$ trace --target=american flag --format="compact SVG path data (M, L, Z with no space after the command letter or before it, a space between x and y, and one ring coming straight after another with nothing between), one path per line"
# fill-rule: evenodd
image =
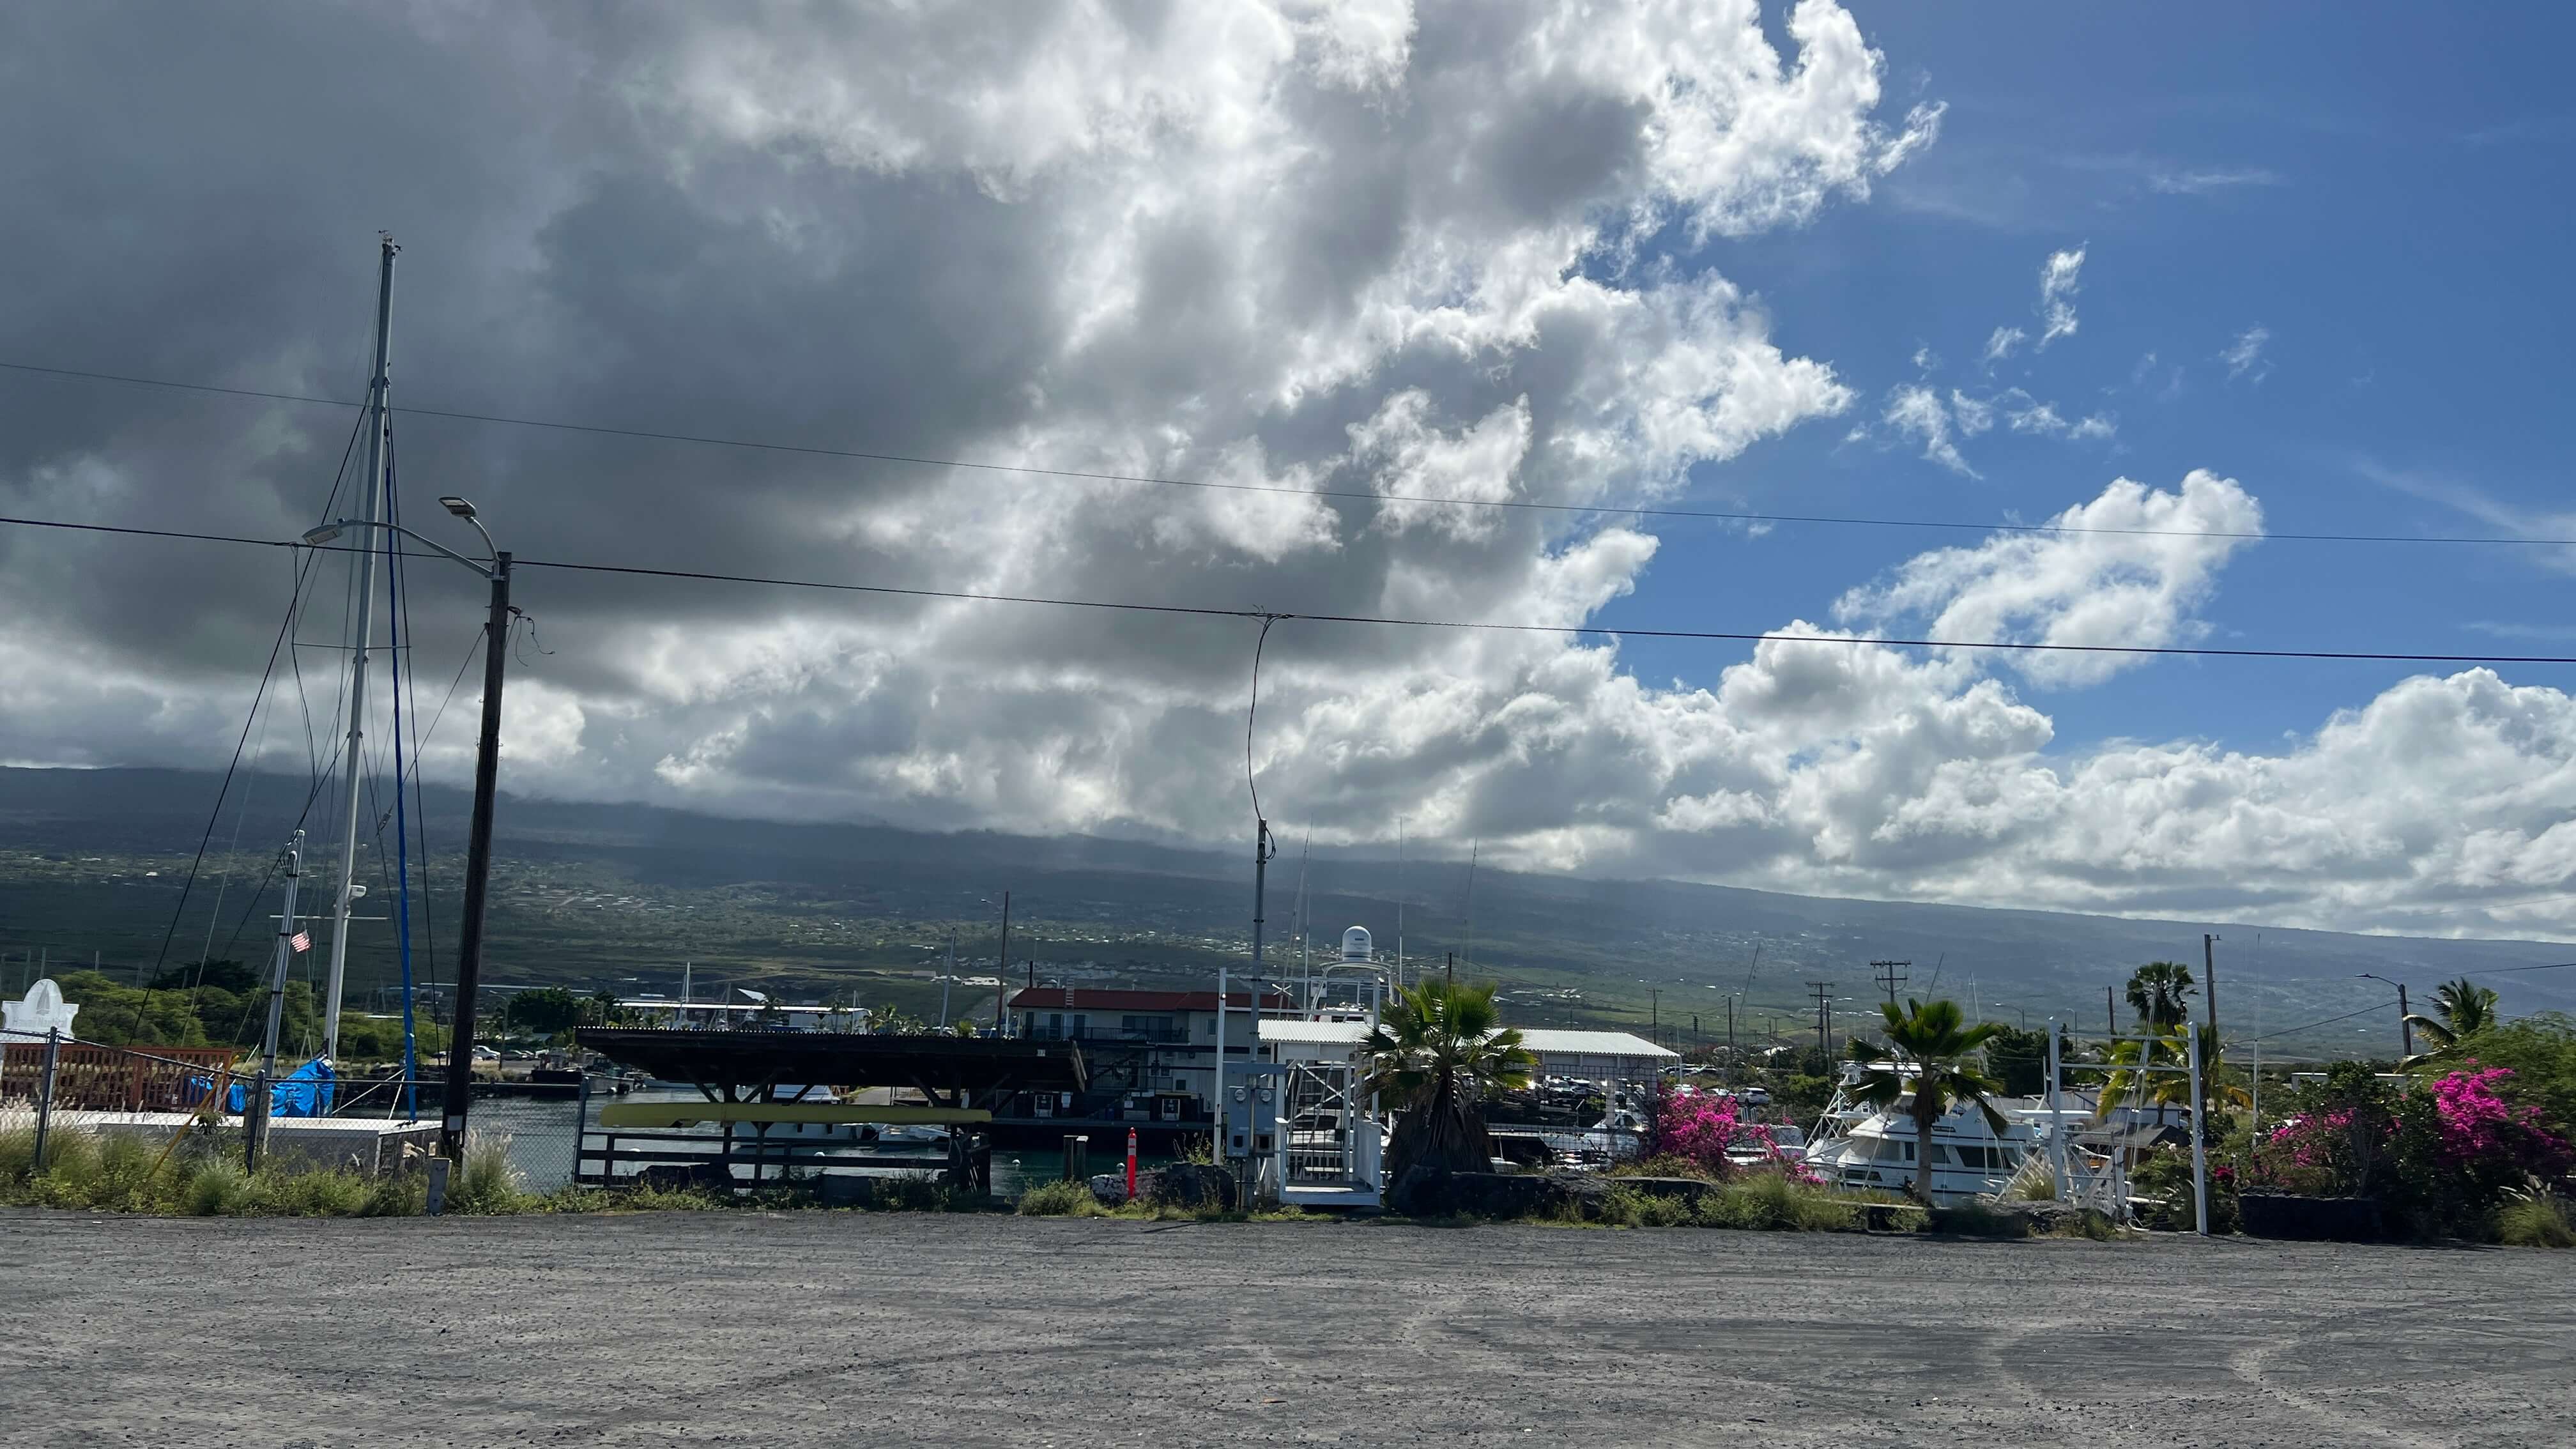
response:
M304 952L310 949L312 942L308 932L299 930L289 939L292 950L298 953Z

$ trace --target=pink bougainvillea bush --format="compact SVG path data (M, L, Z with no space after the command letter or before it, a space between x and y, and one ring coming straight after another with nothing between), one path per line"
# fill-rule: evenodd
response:
M2499 1201L2504 1189L2532 1177L2557 1179L2576 1161L2576 1148L2542 1124L2540 1109L2510 1100L2511 1070L2470 1063L2414 1090L2398 1093L2358 1064L2338 1064L2308 1096L2306 1110L2256 1143L2245 1175L2248 1187L2327 1195L2373 1197L2427 1233L2462 1232Z
M1685 1091L1666 1095L1658 1120L1660 1153L1686 1158L1714 1174L1722 1174L1730 1168L1726 1153L1743 1130L1737 1115L1737 1103L1731 1098L1700 1091Z
M1764 1170L1776 1170L1801 1183L1814 1184L1823 1181L1794 1154L1783 1153L1774 1144L1767 1126L1744 1117L1739 1102L1732 1096L1692 1089L1652 1092L1646 1101L1643 1155L1650 1164L1657 1159L1679 1159L1710 1178L1724 1178L1737 1167L1728 1157L1729 1150L1759 1149L1769 1158Z
M2515 1075L2509 1068L2477 1068L2473 1060L2469 1070L2453 1071L2434 1084L2432 1092L2442 1158L2456 1166L2494 1164L2516 1175L2554 1176L2567 1170L2570 1144L2542 1126L2538 1106L2516 1107L2498 1094L2497 1086Z

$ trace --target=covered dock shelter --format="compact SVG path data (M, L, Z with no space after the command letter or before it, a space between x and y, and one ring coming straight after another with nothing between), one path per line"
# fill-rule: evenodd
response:
M1017 1092L1085 1090L1089 1076L1078 1043L929 1035L871 1035L784 1031L581 1028L574 1033L577 1044L660 1081L694 1086L703 1103L623 1101L601 1109L601 1128L632 1139L678 1141L659 1135L679 1126L709 1123L723 1128L721 1161L730 1180L737 1127L751 1129L755 1184L766 1165L794 1163L799 1131L818 1127L939 1125L950 1128L947 1174L960 1190L989 1190L990 1141L975 1131ZM923 1106L811 1099L818 1086L840 1095L880 1088L919 1093ZM825 1161L857 1167L908 1165L836 1153ZM635 1156L703 1157L646 1149ZM616 1155L613 1135L598 1157ZM770 1133L783 1127L786 1135L774 1145Z

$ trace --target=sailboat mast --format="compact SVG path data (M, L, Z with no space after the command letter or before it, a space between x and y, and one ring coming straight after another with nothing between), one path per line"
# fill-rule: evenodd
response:
M1305 998L1302 1016L1311 1016L1313 999L1313 972L1311 956L1311 928L1307 890L1307 873L1311 848L1311 826L1301 853L1297 911L1299 926L1301 965L1301 990Z
M362 750L370 644L373 628L376 529L369 528L352 562L361 573L356 591L358 611L351 643L349 718L344 763L342 859L333 907L334 925L324 1016L324 1056L336 1063L359 833L360 794L365 764ZM388 418L390 309L397 245L389 233L380 240L380 281L373 368L369 385L368 449L364 488L364 519L371 524L379 522L383 496Z

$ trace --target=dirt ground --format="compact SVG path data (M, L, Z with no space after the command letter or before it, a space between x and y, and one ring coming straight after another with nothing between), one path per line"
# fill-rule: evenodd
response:
M1106 1443L2419 1446L2576 1444L2576 1254L2162 1240L1999 1244L1830 1235L1362 1225L1182 1225L897 1215L727 1213L392 1221L152 1220L0 1212L0 1443L17 1446L1089 1444Z

